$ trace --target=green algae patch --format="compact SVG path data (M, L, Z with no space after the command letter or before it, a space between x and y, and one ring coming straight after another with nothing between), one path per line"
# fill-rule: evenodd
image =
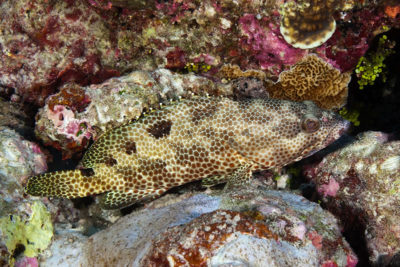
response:
M53 235L53 227L50 214L43 203L39 202L34 202L31 207L32 211L32 214L30 218L26 220L22 220L19 216L10 215L5 217L0 218L0 229L4 239L3 239L10 254L14 256L17 256L16 250L22 250L24 256L30 257L34 257L49 246ZM14 258L10 258L10 264L13 266Z

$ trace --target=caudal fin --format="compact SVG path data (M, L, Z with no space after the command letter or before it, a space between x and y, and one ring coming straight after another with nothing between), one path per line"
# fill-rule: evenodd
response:
M67 198L72 198L88 196L88 195L102 193L104 190L101 186L92 169L77 169L75 170L66 170L46 173L31 177L26 185L25 190L28 194L35 196L47 196Z

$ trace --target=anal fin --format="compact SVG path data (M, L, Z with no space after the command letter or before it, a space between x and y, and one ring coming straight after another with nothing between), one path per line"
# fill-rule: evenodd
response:
M202 179L201 181L201 185L204 187L210 187L223 183L227 182L227 176L221 175L215 175L213 176L207 177ZM229 177L228 178L229 180Z
M105 209L114 209L123 208L131 205L137 202L156 198L162 195L167 190L165 189L150 190L130 190L126 192L120 191L112 191L108 192L101 196L100 202L101 206Z

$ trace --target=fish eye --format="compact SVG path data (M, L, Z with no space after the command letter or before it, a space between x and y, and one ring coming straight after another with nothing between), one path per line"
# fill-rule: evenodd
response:
M320 124L319 119L312 115L307 115L302 119L301 123L301 127L305 132L310 133L316 132L320 127Z

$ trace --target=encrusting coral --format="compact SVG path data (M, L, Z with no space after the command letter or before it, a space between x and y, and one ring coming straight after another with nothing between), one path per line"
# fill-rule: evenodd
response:
M280 27L280 31L286 41L294 47L304 49L314 48L321 45L331 37L335 31L336 27L336 22L332 15L335 10L343 7L345 1L339 0L301 0L303 1L292 2L288 2L283 5L281 10L282 16Z
M346 101L348 93L348 88L347 86L351 78L350 73L342 73L338 70L314 54L310 54L301 61L294 65L290 70L282 72L279 76L278 82L271 87L267 88L270 95L273 98L285 99L295 101L313 100L319 107L327 109L337 109L343 106Z
M50 214L47 210L44 204L38 201L33 203L31 207L32 213L29 219L23 220L18 216L11 215L0 218L0 232L1 232L8 250L12 255L18 254L17 251L22 249L24 256L29 257L34 257L49 246L53 233L53 227ZM12 267L14 262L14 257L13 257L8 260Z

